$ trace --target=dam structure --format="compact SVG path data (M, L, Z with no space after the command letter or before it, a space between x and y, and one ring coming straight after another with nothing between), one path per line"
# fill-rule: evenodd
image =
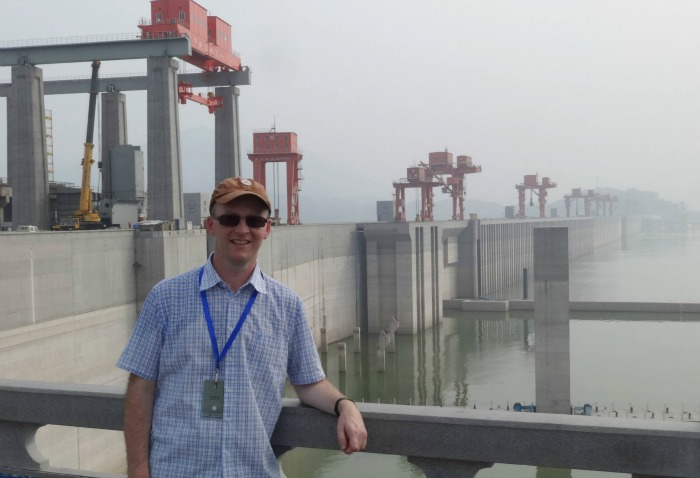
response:
M121 395L126 377L114 364L130 333L146 294L157 281L203 264L210 247L204 230L167 231L107 230L0 234L0 298L3 304L0 337L0 441L10 450L0 462L0 471L27 470L25 475L39 476L46 465L24 449L36 429L36 443L53 467L123 473L123 441L120 430ZM620 241L623 234L639 232L634 218L577 218L573 219L489 220L311 225L275 228L259 253L262 269L292 287L301 296L317 344L324 330L329 342L352 335L357 326L372 334L383 327L388 314L401 318L400 334L413 334L440 322L443 301L477 299L479 294L493 294L520 281L519 267L532 267L532 230L536 227L568 227L569 257L586 254L603 245ZM641 470L657 471L654 476L693 476L695 461L688 452L700 439L692 424L635 425L622 430L608 418L591 425L581 417L555 416L551 418L504 415L493 412L445 411L441 408L361 404L377 446L366 451L405 455L430 476L470 476L496 462L630 472L641 478ZM334 429L328 417L287 400L272 444L282 447L334 448L334 438L323 431ZM423 438L443 434L445 418L465 436L459 447L433 449L425 440L394 444L394 438L419 425ZM602 438L627 449L649 449L654 461L626 463L623 452L580 453L582 442L594 447ZM509 447L513 433L539 445L531 450ZM486 437L489 443L503 443L497 449L480 447L470 436ZM676 472L664 475L659 460L678 463ZM458 475L444 473L458 464L471 472ZM551 454L548 447L565 439L558 454ZM552 423L559 431L552 435Z

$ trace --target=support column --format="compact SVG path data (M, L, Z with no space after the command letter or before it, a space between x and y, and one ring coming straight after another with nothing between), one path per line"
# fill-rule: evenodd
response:
M492 467L493 463L476 462L418 457L408 456L407 461L419 467L424 473L427 478L471 478L475 477L479 470Z
M18 470L39 470L48 464L48 459L42 455L35 442L35 437L37 430L42 426L35 424L0 421L0 447L3 451L3 465L6 467L15 468Z
M367 225L365 230L367 271L367 299L368 333L375 333L384 327L384 322L393 316L401 321L400 333L413 334L420 329L417 294L417 284L420 279L420 273L417 269L417 258L413 245L418 239L416 229L411 232L409 223L392 223Z
M148 219L183 221L184 215L182 184L180 138L178 106L177 60L167 57L149 57L147 61L147 79L148 161L147 189Z
M570 347L569 324L569 278L568 227L552 227L550 228L534 228L534 276L535 334L537 342L536 353L536 404L538 412L549 413L570 414L571 399L570 394Z
M224 106L215 110L215 184L219 184L223 180L230 177L237 177L242 175L241 164L238 98L240 93L238 87L216 87L214 95L224 97Z
M128 144L127 120L126 111L126 97L123 93L115 92L101 93L101 140L100 155L102 186L101 190L103 199L111 199L113 189L111 173L111 150L118 146Z
M458 243L458 252L457 287L458 298L475 299L479 297L478 276L478 250L480 227L480 220L476 219L470 219L466 228L459 238Z
M7 101L7 163L8 179L12 186L13 205L12 220L14 229L19 225L35 225L42 229L50 229L49 212L49 193L44 101L43 74L41 69L31 65L14 65L12 69L12 80Z

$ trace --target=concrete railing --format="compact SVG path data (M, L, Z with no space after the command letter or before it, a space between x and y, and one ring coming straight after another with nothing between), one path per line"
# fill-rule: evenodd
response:
M484 411L468 409L395 405L360 404L369 434L367 452L406 456L430 478L472 477L481 469L500 463L630 473L634 478L653 477L700 478L700 422L648 421L631 419ZM36 447L34 437L37 429L46 424L117 430L122 428L123 394L112 387L0 380L0 473L37 477L106 477L111 475L52 468ZM297 400L287 399L271 442L280 453L295 447L337 449L334 417L300 405Z

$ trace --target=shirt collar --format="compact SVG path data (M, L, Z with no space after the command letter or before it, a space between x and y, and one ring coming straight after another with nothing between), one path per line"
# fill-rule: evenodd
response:
M200 290L201 291L209 289L220 283L224 283L214 268L212 262L213 254L212 252L204 266L204 270L201 283ZM243 288L250 284L260 293L267 293L267 287L261 270L257 262L253 271L253 272L248 280L241 288Z

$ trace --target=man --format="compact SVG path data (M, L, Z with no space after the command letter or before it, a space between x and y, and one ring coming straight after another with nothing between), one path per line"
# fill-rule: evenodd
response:
M206 226L208 234L215 238L214 252L204 266L161 282L148 295L133 334L117 364L130 373L125 400L124 427L129 477L279 477L280 470L270 445L269 440L280 412L285 381L288 376L302 402L326 412L338 414L337 432L340 448L346 453L364 450L367 435L359 409L326 380L305 316L301 300L292 290L263 273L257 265L257 253L270 232L270 202L262 185L249 179L229 178L220 183L212 194Z

